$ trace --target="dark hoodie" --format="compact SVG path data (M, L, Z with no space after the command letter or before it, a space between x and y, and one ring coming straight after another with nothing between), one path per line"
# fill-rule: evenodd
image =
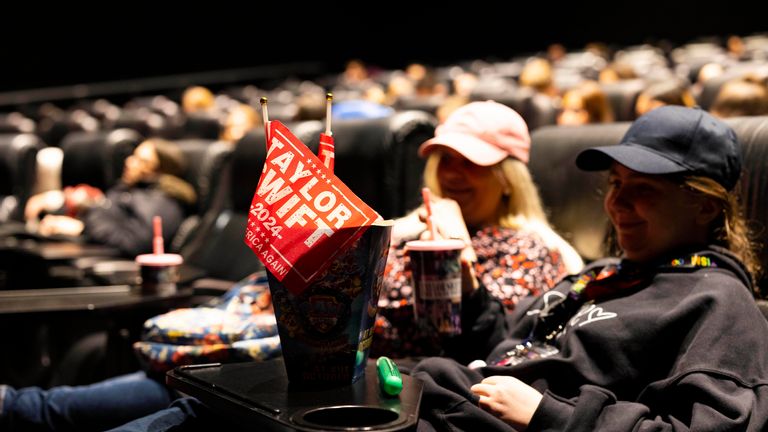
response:
M196 199L194 189L182 179L169 175L162 175L155 181L141 183L131 186L120 183L106 192L106 198L100 205L86 209L78 216L84 223L83 234L88 241L115 247L127 258L152 251L153 226L152 221L154 216L162 216L164 244L170 244L172 238L183 221L187 211Z
M560 352L549 357L530 360L514 366L490 366L472 370L445 359L430 359L417 365L413 374L426 382L421 409L422 420L438 430L512 430L509 426L477 406L478 398L469 391L470 386L491 375L511 375L534 387L544 395L527 431L651 431L661 430L728 431L762 431L768 429L768 324L752 299L750 277L740 262L721 248L713 247L696 254L712 258L717 267L671 267L671 258L647 273L647 282L639 288L627 291L621 296L585 304L568 322L554 343ZM530 334L539 311L544 305L566 294L575 280L572 276L535 301L527 308L518 306L515 316L509 318L507 335L488 357L490 364ZM429 425L421 424L419 430L430 430Z

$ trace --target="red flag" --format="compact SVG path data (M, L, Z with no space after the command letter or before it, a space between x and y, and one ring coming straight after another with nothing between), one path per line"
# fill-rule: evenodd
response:
M318 150L318 157L328 169L332 173L334 168L335 150L334 138L332 136L325 133L321 133L320 138Z
M269 143L265 164L251 204L244 241L256 254L268 270L292 292L298 294L328 267L338 255L350 247L379 216L376 212L363 202L345 185L297 138L279 121L270 121L268 128Z

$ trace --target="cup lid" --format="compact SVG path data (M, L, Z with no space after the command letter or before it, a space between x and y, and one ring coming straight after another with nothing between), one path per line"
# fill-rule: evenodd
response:
M170 266L179 265L183 263L183 257L178 254L144 254L136 256L136 262L141 265L146 266Z
M440 240L414 240L406 243L406 248L410 250L421 251L458 250L466 248L466 244L463 240L455 239L442 239Z

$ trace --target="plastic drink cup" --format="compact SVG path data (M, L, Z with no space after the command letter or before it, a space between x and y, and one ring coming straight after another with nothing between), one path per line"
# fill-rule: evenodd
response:
M416 320L420 323L428 326L441 336L452 336L461 334L461 303L462 287L460 253L466 246L463 240L417 240L408 242L406 246L410 260L412 284L414 291L414 309Z
M137 256L136 261L140 267L140 285L142 294L171 294L176 292L179 275L179 267L183 261L182 256L177 254L145 254Z
M176 254L164 253L164 249L162 233L162 219L158 216L153 217L153 228L154 232L153 241L153 253L149 254L143 254L136 257L136 261L140 268L140 285L142 294L171 294L176 292L179 275L179 267L183 262L183 256Z

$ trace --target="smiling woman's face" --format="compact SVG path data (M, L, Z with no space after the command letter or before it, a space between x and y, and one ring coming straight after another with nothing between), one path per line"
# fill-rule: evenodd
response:
M695 194L676 183L662 176L641 174L614 162L610 170L608 190L604 202L604 207L615 228L620 246L624 252L625 257L638 262L644 262L660 258L665 254L679 248L687 246L702 246L706 244L708 236L708 220L701 216L705 198Z
M466 225L473 227L480 227L496 223L497 211L503 192L503 187L494 173L492 167L480 166L473 163L451 149L444 149L437 171L437 177L443 197L455 200L461 208Z

